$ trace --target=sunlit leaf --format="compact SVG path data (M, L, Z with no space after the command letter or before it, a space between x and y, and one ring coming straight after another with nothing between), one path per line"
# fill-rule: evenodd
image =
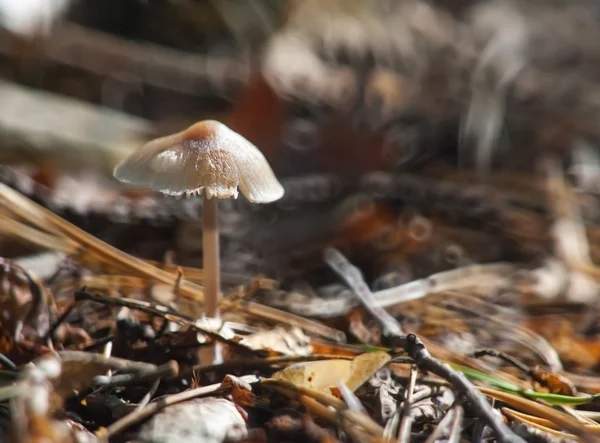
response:
M322 391L329 393L336 392L338 382L343 382L350 390L354 391L367 381L371 376L387 363L391 359L390 355L384 352L373 352L360 355L352 360L341 360L336 359L297 364L284 369L274 374L272 378L284 380L296 385Z

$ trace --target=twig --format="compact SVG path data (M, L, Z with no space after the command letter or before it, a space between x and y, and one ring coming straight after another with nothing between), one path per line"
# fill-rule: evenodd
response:
M389 314L384 309L377 306L374 296L365 282L358 268L352 265L337 249L331 248L325 249L325 260L330 267L353 289L367 311L378 320L383 328L386 335L403 335L403 331L397 321Z
M139 409L141 409L147 405L156 392L160 384L161 380L161 378L157 378L159 379L156 379L151 388L144 396L140 401L140 402L137 406L134 412Z
M421 341L412 333L405 337L394 337L392 340L396 346L403 348L412 357L419 368L423 371L428 371L448 381L463 395L474 405L474 409L488 424L496 433L499 441L506 442L518 442L522 443L525 441L509 429L503 421L500 415L496 413L490 404L482 394L471 384L463 373L453 369L446 363L442 363L431 356Z
M120 371L137 372L147 372L156 370L156 365L148 363L133 361L115 357L106 357L100 354L77 351L59 351L58 354L62 361L66 361L88 363Z
M105 388L115 386L125 386L137 383L140 383L157 378L170 378L177 377L179 372L179 366L177 362L172 360L167 363L162 365L151 371L147 371L129 374L122 374L109 377L105 376L98 376L93 380L98 384Z
M457 405L455 411L454 418L448 439L448 443L460 443L460 438L462 427L463 421L464 411L461 405Z
M44 343L48 340L53 338L55 332L62 323L65 322L70 315L75 306L76 306L77 302L73 302L75 303L70 304L68 308L65 311L48 331L44 338Z
M457 312L476 317L475 321L480 322L482 326L489 324L493 324L504 331L504 335L511 338L521 345L530 349L540 356L548 367L555 372L563 372L563 366L558 353L545 337L525 327L515 324L507 324L507 322L497 318L496 316L488 314L466 307L471 305L466 300L471 302L480 304L484 308L492 305L480 302L476 299L470 297L465 299L460 293L454 293L454 297L464 298L465 302L458 303L458 304L450 302L445 304L447 309L451 309Z
M497 262L499 263L475 264L436 273L424 278L412 281L393 287L377 291L373 293L377 306L384 308L420 299L432 294L461 289L474 286L490 288L498 287L507 282L516 271L516 267L510 263Z
M449 382L466 398L470 401L476 411L496 433L499 441L509 443L526 443L523 439L515 434L503 421L501 415L497 414L485 397L471 384L463 373L454 370L446 363L442 363L432 357L423 344L414 334L404 335L395 319L385 312L384 320L378 315L380 314L374 307L372 301L372 295L360 274L341 253L330 247L326 252L326 259L332 260L338 271L343 277L365 306L388 332L388 338L393 346L404 349L407 353L413 359L420 370L431 372ZM387 325L391 321L396 324L396 327ZM389 331L401 331L392 334Z
M197 97L208 93L213 94L212 89L219 87L221 93L233 93L231 85L244 84L243 74L248 70L248 65L243 58L221 57L186 52L153 44L128 41L103 32L93 30L72 22L67 21L60 24L38 50L38 55L43 60L74 67L107 79L118 71L122 78L129 79L135 84L145 85ZM3 56L14 57L18 54L8 46L3 46L0 50ZM9 38L5 30L0 29L0 38L4 40Z
M337 387L342 398L348 407L349 410L363 414L367 415L367 412L360 400L348 386L340 379L337 384Z
M260 355L266 352L253 350L247 347L233 339L227 339L218 333L200 326L190 317L186 315L167 307L138 300L121 298L119 299L89 292L84 288L75 293L75 300L89 300L104 304L124 306L132 309L136 309L156 316L170 322L186 326L203 334L216 341L222 342L230 346L243 349L254 353Z
M409 381L405 394L405 398L402 407L402 420L400 424L400 428L398 434L398 442L410 442L410 438L412 426L414 419L411 410L414 400L413 401L414 389L418 372L418 368L412 364Z
M482 443L484 440L484 435L486 431L488 428L487 424L482 420L481 419L476 421L475 426L474 426L471 438L472 443ZM429 443L431 442L427 442L425 443Z
M182 314L170 308L161 305L148 303L144 301L133 299L110 297L88 291L86 287L83 288L75 292L74 297L76 301L85 300L93 301L98 303L122 306L132 309L138 310L163 318L165 315L170 314L178 317L189 322L193 322L193 318L184 314Z
M576 388L568 378L554 371L549 371L541 369L537 366L533 368L528 367L527 365L513 357L503 352L492 349L482 349L473 354L475 358L487 355L499 358L514 366L537 383L548 388L552 393L559 393L567 395L576 395Z
M436 427L424 443L434 443L440 439L444 435L448 432L449 428L454 421L454 416L456 412L457 400L448 410L442 419L437 425Z
M498 358L507 362L523 372L527 375L531 376L531 369L526 365L522 362L511 356L503 352L492 349L482 349L477 351L473 353L474 358L479 358L487 355Z
M7 370L12 371L17 371L17 366L7 357L4 354L0 353L0 364L2 364Z

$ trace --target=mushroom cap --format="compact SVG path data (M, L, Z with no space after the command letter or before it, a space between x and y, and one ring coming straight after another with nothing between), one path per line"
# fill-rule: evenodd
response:
M197 123L178 133L150 141L129 156L115 168L114 175L119 181L138 187L143 187L169 195L176 196L200 194L204 191L207 198L238 198L238 186L244 196L253 203L267 203L280 199L285 192L264 156L256 146L220 122L212 120L206 120Z

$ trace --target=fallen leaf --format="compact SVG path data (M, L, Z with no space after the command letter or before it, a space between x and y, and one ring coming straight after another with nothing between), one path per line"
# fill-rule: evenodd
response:
M343 382L351 391L355 391L375 373L389 361L391 357L385 352L379 351L361 354L352 360L335 359L296 364L288 367L274 374L271 378L288 381L295 385L322 391L331 394L337 392L337 385L339 381Z
M531 369L531 375L534 381L538 384L540 389L536 385L536 390L541 391L545 390L550 393L562 395L573 396L577 395L577 390L571 381L566 377L562 375L542 368L538 366Z
M252 391L251 385L247 382L240 378L232 375L226 375L221 385L222 388L231 388L231 398L236 405L246 407L255 407L255 397Z
M267 331L261 331L243 338L239 343L244 346L255 351L262 350L267 351L273 355L296 356L306 356L312 354L312 348L310 345L310 340L300 328L294 327L287 329L281 327L277 327Z

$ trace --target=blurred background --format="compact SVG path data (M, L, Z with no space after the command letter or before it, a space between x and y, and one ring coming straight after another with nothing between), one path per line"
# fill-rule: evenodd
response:
M284 199L271 205L252 206L243 199L221 202L223 271L249 275L265 273L305 296L331 296L331 276L321 257L325 245L337 245L360 267L373 290L382 290L443 271L478 263L509 262L528 272L526 294L587 303L598 298L597 280L568 267L554 229L559 218L547 173L551 169L568 189L590 243L585 245L592 263L600 258L598 220L599 62L600 6L593 1L387 0L103 0L0 0L0 180L102 239L140 257L161 261L168 252L181 265L202 266L200 200L172 200L140 190L125 189L112 178L113 167L129 152L154 137L178 131L205 117L221 120L256 144L264 153L287 190ZM5 234L0 241L3 257L21 257L36 251ZM514 286L500 299L515 304Z

